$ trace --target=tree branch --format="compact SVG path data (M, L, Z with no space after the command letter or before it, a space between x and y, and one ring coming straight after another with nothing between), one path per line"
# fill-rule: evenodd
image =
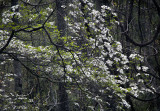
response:
M136 46L142 47L146 46L150 44L156 40L160 32L160 21L157 27L157 29L154 36L151 38L153 39L145 43L138 43L134 41L134 40L130 38L128 34L126 33L124 27L123 27L122 23L120 23L121 31L125 33L122 33L125 35L127 40ZM117 18L116 20L118 20Z
M160 96L158 95L157 97L149 99L143 99L136 97L133 95L129 93L127 93L129 96L135 99L143 102L147 102L152 101L159 98Z
M9 44L13 37L15 32L13 29L12 32L7 42L4 46L4 48L3 46L0 50L0 54L4 51Z
M157 0L152 0L157 9L159 17L160 17L160 7L159 7L157 2L155 1Z

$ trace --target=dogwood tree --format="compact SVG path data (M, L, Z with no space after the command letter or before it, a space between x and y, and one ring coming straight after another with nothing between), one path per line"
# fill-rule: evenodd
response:
M96 10L95 5L91 0L75 0L70 3L62 5L61 8L66 11L66 15L64 19L67 26L65 29L65 34L61 37L61 30L58 30L53 15L55 10L55 5L51 6L47 5L42 9L33 8L40 4L34 5L31 0L26 2L22 0L22 2L11 7L12 11L8 10L4 11L2 15L2 23L0 33L0 53L2 58L1 67L5 64L12 63L13 60L17 60L29 74L35 77L40 89L40 83L47 81L43 86L45 90L43 93L36 93L35 97L29 100L29 96L33 91L33 87L28 92L30 93L18 94L12 90L8 90L7 85L8 81L12 81L15 74L10 71L2 71L3 75L1 77L2 82L1 93L1 100L3 100L2 106L3 110L8 110L12 109L15 110L19 109L34 110L47 110L56 109L57 104L62 104L57 96L57 83L61 82L65 83L65 88L68 95L69 108L72 110L76 109L85 111L90 110L113 110L130 109L131 102L125 98L129 95L135 98L147 93L151 93L155 92L149 88L155 89L150 84L146 85L146 84L151 78L147 72L149 69L143 63L144 58L134 50L129 54L126 55L120 42L115 40L110 31L112 27L120 23L114 19L117 16L110 7L103 5L100 10ZM22 39L24 37L28 38L30 33L31 35L37 37L37 36L44 37L38 33L43 33L46 39L46 45L34 45ZM13 18L19 19L17 23L13 22ZM19 11L14 11L19 8ZM21 104L16 104L21 101Z

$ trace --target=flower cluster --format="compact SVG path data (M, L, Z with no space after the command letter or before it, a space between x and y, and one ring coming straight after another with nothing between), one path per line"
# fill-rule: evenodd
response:
M88 0L81 0L86 6L82 6L80 1L75 0L73 3L68 5L71 10L65 20L68 26L67 33L71 36L61 37L60 39L64 45L62 46L57 45L55 46L38 46L36 47L28 44L14 37L11 41L9 45L5 50L9 53L18 54L18 58L22 60L27 58L34 64L38 64L38 66L35 66L31 69L43 71L43 75L51 77L51 76L60 77L65 76L64 82L74 85L74 84L78 84L77 89L82 89L86 92L88 92L86 97L92 101L92 100L97 102L101 109L106 106L109 108L114 108L110 106L110 102L114 103L115 106L122 105L116 108L120 109L124 107L129 108L130 106L125 99L126 93L130 93L137 97L145 91L152 92L148 89L142 88L144 82L143 77L146 78L147 74L144 73L148 71L148 67L139 65L139 63L143 62L143 58L141 55L133 53L128 56L122 51L123 49L122 44L118 41L114 40L110 33L110 29L108 27L106 18L111 14L115 16L117 15L112 12L110 7L102 5L100 12L94 8L94 4ZM21 17L20 13L16 12L17 6L12 7L12 12L7 11L3 13L3 23L6 24L12 22L12 17L16 15L16 16ZM8 39L10 33L4 30L0 30L0 48L4 46ZM39 13L44 18L48 16L48 12L52 12L54 10L48 7L45 11ZM34 22L35 19L39 17L39 14L29 14L29 22ZM55 22L47 22L44 27L50 28L54 27ZM56 37L59 41L59 36L57 37L58 34L52 33L48 31L53 37L53 43ZM24 100L27 98L18 96L17 97L18 100ZM92 103L89 103L89 108L93 109ZM68 90L68 94L73 94L72 90ZM5 77L11 76L11 74L6 74ZM79 106L78 101L74 105ZM5 62L1 62L1 65L5 64ZM8 98L8 95L5 95L5 98ZM65 8L68 6L63 6L61 7ZM23 107L19 109L26 109ZM135 68L131 67L135 65ZM14 79L10 79L11 82ZM0 92L3 92L2 88Z
M98 83L99 87L104 84L111 90L111 89L115 91L115 95L119 96L121 99L121 103L128 108L130 107L130 106L125 99L125 93L128 92L132 93L133 95L137 97L143 91L138 88L143 83L142 79L138 78L134 79L135 84L133 84L133 78L130 77L130 72L133 72L137 76L137 72L129 65L134 64L134 65L140 63L138 62L143 62L143 58L141 55L132 53L129 57L123 53L122 49L122 45L119 41L115 41L113 37L111 35L105 20L107 16L109 16L110 15L106 13L110 13L114 16L118 16L114 13L112 13L111 8L107 6L101 6L101 11L94 9L92 3L87 0L82 0L85 5L84 7L79 7L78 3L74 2L74 3L69 5L70 7L74 9L74 11L70 11L69 13L72 17L67 17L66 21L70 30L73 34L72 38L75 38L75 42L84 40L87 41L82 43L80 47L86 50L89 56L85 62L81 62L82 66L81 64L82 69L81 70L84 74L84 75L80 77L81 81L85 80L86 83L86 78L97 83ZM143 71L147 71L149 67L143 66L142 65L142 69ZM130 84L131 85L128 87L119 87L119 85L124 85L126 84ZM82 51L81 57L83 57L83 53L87 53ZM87 43L87 47L83 48L83 44L85 47ZM76 49L80 52L82 50ZM127 88L131 87L131 90ZM124 92L121 95L120 92Z
M22 17L20 13L15 11L18 7L18 4L17 6L13 6L11 7L13 11L14 12L12 12L8 10L4 12L3 11L2 18L2 23L5 24L13 22L12 20L14 16L15 17L18 19Z

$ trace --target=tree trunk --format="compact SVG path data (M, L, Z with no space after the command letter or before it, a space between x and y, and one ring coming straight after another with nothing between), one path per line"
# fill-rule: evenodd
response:
M19 61L15 59L13 62L15 77L14 79L15 83L15 91L18 95L22 95L22 79L21 81L22 76L21 69L21 65ZM18 4L18 0L11 0L11 6L19 5ZM18 24L18 19L14 17L12 19L14 23ZM16 106L20 106L22 103L23 102L18 102L17 101ZM17 12L18 12L18 9L14 10ZM17 54L15 57L18 58ZM19 110L18 108L17 110Z
M21 76L22 78L21 69L21 65L18 61L14 60L13 62L14 68L14 73L16 74L15 77L15 92L17 92L20 96L22 93L22 83Z
M65 73L64 75L61 79L58 85L59 85L59 90L58 88L59 92L58 90L59 94L59 103L60 103L59 107L59 111L69 111L68 98L68 94L67 94L65 86L66 86L66 83L61 80L65 78ZM60 35L62 38L65 34L65 29L66 25L64 20L65 12L63 8L60 6L64 5L62 4L65 3L65 0L56 0L57 14L57 25L59 32L60 30ZM59 45L60 43L62 46L62 42L60 41Z
M22 77L21 70L21 64L16 60L14 60L13 63L14 67L14 71L16 75L15 76L15 90L19 95L22 94L22 86L21 75ZM18 0L11 0L11 6L19 5L18 4ZM13 17L13 19L12 17L13 22L18 23L18 19L17 19ZM14 10L17 11L18 11L18 9Z

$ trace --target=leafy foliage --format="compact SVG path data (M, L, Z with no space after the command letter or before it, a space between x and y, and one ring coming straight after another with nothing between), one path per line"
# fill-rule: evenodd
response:
M136 97L148 93L154 93L144 84L151 79L147 73L148 67L142 65L144 61L142 56L134 52L128 55L123 52L123 48L120 42L115 40L111 35L110 30L115 24L120 23L113 18L117 16L110 7L103 5L100 11L97 11L92 1L86 0L77 0L65 6L61 6L68 12L65 18L65 21L67 25L65 36L61 37L61 31L58 30L52 17L54 10L49 7L45 9L40 8L38 13L36 7L31 10L32 6L27 6L20 2L20 5L13 6L11 7L12 11L8 10L2 13L2 24L0 32L0 48L2 49L9 41L9 44L1 54L2 58L8 58L1 62L1 67L5 64L12 63L13 59L19 61L23 67L24 72L33 78L37 82L37 86L36 85L23 95L18 95L13 90L9 91L6 85L8 81L12 81L15 75L16 74L11 73L12 69L8 71L2 71L3 75L1 79L4 87L1 87L1 93L0 97L3 101L2 106L2 110L15 110L19 109L28 110L38 110L41 108L45 110L50 108L50 104L54 107L58 104L56 95L51 97L52 90L57 90L57 84L61 79L65 86L69 99L70 103L74 109L90 110L114 110L129 109L130 105L126 100L126 95L130 94ZM32 34L36 39L36 43L33 44L34 40L27 42L20 39L21 38L29 39L29 34ZM38 36L42 37L43 34L46 38L45 46L38 42ZM35 87L42 89L31 99L28 97L33 94ZM14 23L13 18L17 18L18 22ZM19 13L14 11L19 7ZM15 35L12 36L13 30ZM38 84L43 84L43 87ZM11 41L8 40L12 37ZM56 98L51 100L50 98Z

